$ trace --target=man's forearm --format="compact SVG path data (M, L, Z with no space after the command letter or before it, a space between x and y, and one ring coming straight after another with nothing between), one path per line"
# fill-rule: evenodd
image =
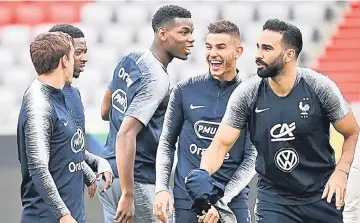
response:
M174 158L175 150L173 150L167 147L162 147L157 150L156 164L156 182L155 193L157 193L161 191L168 190L169 186L170 179Z
M39 167L35 169L31 169L29 170L32 177L33 182L37 191L45 202L49 205L49 208L55 216L58 219L68 214L71 214L69 210L62 199L58 191L55 183L47 167L43 166L45 167Z
M136 135L131 133L118 133L116 143L116 160L118 172L120 180L120 184L123 195L133 195L134 187L134 166L136 150Z
M255 166L257 154L257 152L254 146L253 145L251 151L252 153L247 158L243 160L243 161L235 172L230 180L226 186L224 196L225 202L228 203L243 190L250 182L255 175L256 173Z
M85 186L89 186L96 182L96 175L88 164L84 161L83 160L83 164L84 170L83 168L84 174L84 183L87 185Z
M336 169L338 169L347 172L345 173L349 173L351 166L352 163L354 158L355 150L359 135L358 133L355 133L348 136L348 137L344 139L344 141L342 149L342 155L336 167Z
M200 169L203 169L209 172L210 174L211 175L215 173L222 165L226 154L220 147L214 143L212 143L207 150L203 153L200 166Z

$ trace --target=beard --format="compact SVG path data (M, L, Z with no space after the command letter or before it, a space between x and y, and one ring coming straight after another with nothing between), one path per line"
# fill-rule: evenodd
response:
M263 65L265 66L257 69L257 73L259 77L264 78L274 77L278 75L283 70L285 65L283 61L282 60L283 54L280 54L274 61L269 64L268 64L263 61L259 59L256 59L256 62Z
M80 74L80 72L74 70L73 74L73 78L79 78Z

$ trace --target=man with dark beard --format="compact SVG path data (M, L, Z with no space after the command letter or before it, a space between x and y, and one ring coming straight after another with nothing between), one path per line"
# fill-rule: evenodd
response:
M293 25L275 19L266 22L257 44L258 48L256 59L258 67L257 75L242 83L235 89L230 99L222 122L210 146L203 155L200 169L190 171L187 177L186 184L199 184L198 179L204 179L204 175L214 174L221 166L225 157L245 126L249 126L251 139L258 152L256 167L259 177L257 202L255 212L257 222L266 223L284 222L289 223L298 222L315 223L323 223L327 222L338 223L343 222L342 213L347 182L347 178L353 159L359 132L359 127L355 120L350 107L333 81L325 75L310 69L296 67L296 61L302 49L302 36L300 30ZM329 142L329 134L330 122L344 137L341 159L335 164L334 151ZM188 189L189 195L194 193Z

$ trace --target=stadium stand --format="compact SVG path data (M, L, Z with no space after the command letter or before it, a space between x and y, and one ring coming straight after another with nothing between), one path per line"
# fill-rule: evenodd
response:
M160 5L171 3L173 1L149 2L132 1L67 1L45 2L23 1L0 2L0 75L1 110L0 121L0 134L14 134L16 130L17 115L22 95L27 85L36 75L32 67L28 50L28 45L32 37L38 33L47 30L55 23L71 23L80 26L86 36L89 50L88 54L89 58L86 70L79 80L74 81L80 88L84 100L87 124L87 130L92 133L102 133L107 131L108 125L100 119L100 105L104 91L111 76L113 69L123 54L131 50L147 48L151 42L153 33L150 24L151 16ZM242 75L252 75L255 71L254 57L256 50L256 39L264 22L270 18L280 18L298 25L304 35L304 49L299 61L299 65L313 67L330 75L339 85L344 92L348 100L356 104L360 99L359 83L360 85L359 69L357 65L360 61L360 57L355 53L360 47L360 42L356 40L360 35L360 12L359 3L348 4L343 2L302 2L298 1L278 2L260 2L220 1L216 2L194 1L184 1L180 4L192 11L196 32L196 40L194 50L188 62L176 60L169 66L169 71L173 84L183 78L205 72L207 68L204 56L204 41L206 34L206 27L209 22L218 19L227 19L236 22L241 29L242 42L245 50L238 62L238 66Z

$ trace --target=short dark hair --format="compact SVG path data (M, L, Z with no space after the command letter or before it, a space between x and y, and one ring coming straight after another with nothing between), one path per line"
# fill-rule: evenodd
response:
M209 24L207 28L208 28L208 33L217 34L224 33L232 36L237 37L240 39L240 31L237 25L229 21L225 20L220 20Z
M30 45L30 54L32 62L37 73L40 75L48 73L52 71L58 67L60 59L65 55L69 56L71 49L71 45L73 44L73 40L71 36L65 33L59 32L44 32L37 35Z
M191 12L186 9L176 5L168 5L160 7L154 15L152 19L152 27L154 31L155 31L166 23L176 18L191 18Z
M271 20L267 20L263 26L263 30L268 30L278 32L282 34L283 35L282 40L285 45L289 46L294 48L296 56L297 58L302 50L303 45L302 34L299 28L296 27L296 26L278 19L269 19Z
M73 38L80 38L85 37L83 33L79 28L69 24L58 24L54 26L48 31L51 32L61 32L65 33L69 35Z

